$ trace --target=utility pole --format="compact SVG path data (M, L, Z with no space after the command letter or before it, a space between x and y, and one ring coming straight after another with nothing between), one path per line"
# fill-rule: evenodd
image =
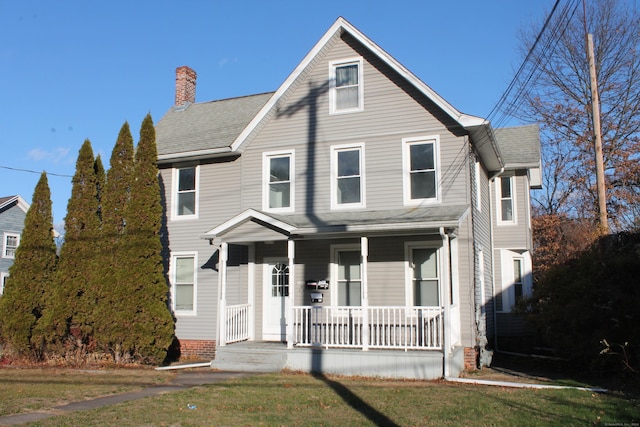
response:
M596 177L600 232L604 235L609 233L606 203L606 194L604 174L604 165L602 143L600 117L599 97L597 83L596 69L595 65L593 39L592 34L587 34L587 53L589 64L591 93L592 97L592 108L595 152Z

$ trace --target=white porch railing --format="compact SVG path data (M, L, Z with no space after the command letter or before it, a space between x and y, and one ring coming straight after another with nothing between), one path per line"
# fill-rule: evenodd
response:
M318 346L327 347L398 349L440 350L443 346L443 309L439 307L428 307L380 306L367 308L367 316L368 324L365 324L363 307L342 307L298 306L293 308L293 343L298 346ZM365 330L369 334L362 334Z
M249 316L250 304L239 304L239 305L226 306L226 343L232 343L247 340L249 339Z

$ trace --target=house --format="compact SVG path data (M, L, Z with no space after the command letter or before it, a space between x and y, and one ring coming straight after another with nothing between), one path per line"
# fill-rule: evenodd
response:
M158 162L166 212L166 243L171 300L182 355L220 359L225 353L248 343L279 343L283 366L295 370L411 378L455 376L466 367L489 363L495 328L498 299L502 314L508 314L516 276L509 268L522 259L522 275L530 269L531 233L529 225L528 190L539 183L539 156L518 161L521 148L538 154L537 127L494 130L485 119L461 113L345 19L339 17L275 92L207 102L195 102L196 72L189 67L177 67L175 103L157 124ZM518 285L514 298L528 289Z
M9 274L9 269L13 263L15 252L20 243L20 239L29 205L19 194L14 196L0 197L0 237L2 240L0 247L1 251L0 256L0 294L3 293L5 282Z

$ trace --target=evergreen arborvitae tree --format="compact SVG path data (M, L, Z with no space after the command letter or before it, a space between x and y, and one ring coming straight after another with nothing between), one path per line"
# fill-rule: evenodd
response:
M93 151L89 140L85 140L80 150L76 164L76 171L72 181L72 192L67 207L67 214L65 218L65 240L61 250L54 288L50 288L47 297L47 307L37 328L48 343L61 353L71 350L85 354L92 334L91 315L96 303L95 288L100 266L98 256L97 243L100 238L100 224L98 214L98 189ZM72 344L71 348L64 348L60 345L68 343Z
M127 312L127 316L133 320L124 343L125 350L133 353L135 357L149 363L159 363L163 361L173 338L174 328L173 318L167 304L168 285L164 270L160 232L162 224L162 209L158 176L155 131L151 116L148 114L143 121L140 130L140 138L135 155L135 176L131 189L132 196L125 211L126 215L126 244L122 248L126 250L127 268L126 284L128 288L128 295L123 305Z
M33 335L34 329L45 308L45 290L53 283L57 259L52 225L53 221L51 196L46 173L43 172L35 188L31 205L26 215L24 228L22 232L20 244L16 251L15 257L3 295L0 299L0 333L8 350L22 356L42 357L43 344L40 337Z
M103 191L100 192L100 211L102 219L101 239L99 243L101 251L100 279L97 294L96 308L93 312L95 337L98 345L112 354L116 363L124 362L129 354L124 345L133 323L135 321L123 307L124 303L130 296L130 290L128 286L129 261L126 257L126 240L124 234L127 222L125 214L130 197L134 168L134 157L133 140L128 123L125 122L120 131L110 159L110 168L107 173Z
M103 164L100 155L98 154L95 160L94 166L94 170L96 179L97 194L98 202L98 217L100 224L101 229L102 215L102 194L104 190L106 183L106 176Z

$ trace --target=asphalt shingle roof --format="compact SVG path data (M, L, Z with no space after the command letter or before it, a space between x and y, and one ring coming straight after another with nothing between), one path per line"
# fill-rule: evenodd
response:
M181 153L229 147L238 136L266 103L273 93L259 94L222 100L192 104L182 107L172 107L160 120L156 125L156 139L159 156Z
M519 165L527 165L538 164L540 161L540 148L539 129L538 125L521 126L495 129L494 134L506 169L517 167Z

